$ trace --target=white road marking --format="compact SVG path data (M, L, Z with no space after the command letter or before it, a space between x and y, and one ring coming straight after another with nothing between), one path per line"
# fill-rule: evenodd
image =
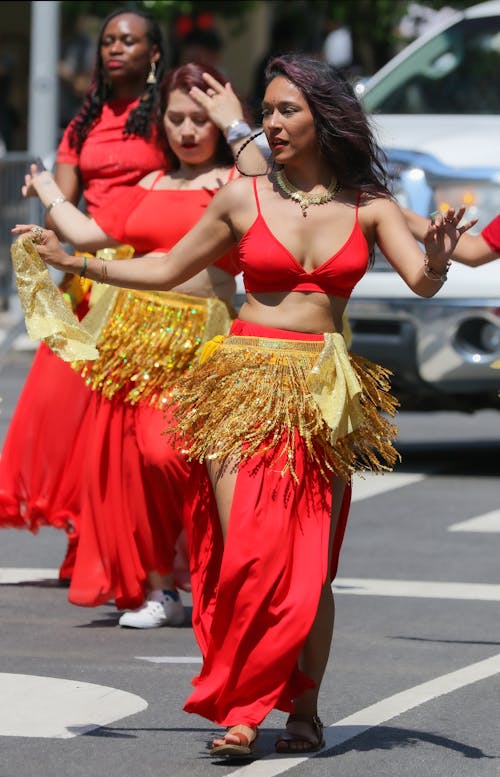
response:
M139 696L113 688L74 680L20 674L0 673L0 736L55 738L62 739L72 738L142 711L148 707L148 703Z
M226 774L225 777L274 777L293 768L318 755L324 756L325 752L369 730L403 714L409 710L466 686L500 673L500 653L495 656L434 679L389 697L335 723L324 729L326 747L318 753L289 757L273 754Z
M58 579L59 569L43 568L0 568L0 584L15 584L21 582L32 582L50 579Z
M421 598L448 599L483 601L500 601L500 584L482 584L451 582L404 580L367 579L359 578L336 578L332 586L334 593L355 595L370 596L408 597Z
M202 660L201 656L199 657L181 656L177 657L173 656L135 656L136 659L156 663L181 664L201 664Z
M434 581L400 580L354 578L337 577L333 584L333 589L336 594L341 594L369 596L408 597L420 598L468 600L485 601L500 601L500 584L482 584ZM45 569L0 568L0 584L4 584L51 579L57 579L59 570ZM140 656L139 659L167 663L196 663L198 659L187 657L148 657Z
M454 532L463 532L496 533L500 533L500 510L497 510L490 512L465 521L450 525L447 530Z
M352 498L353 502L359 501L374 496L418 482L424 479L428 475L421 473L392 473L374 474L366 473L362 475L355 475L352 482Z

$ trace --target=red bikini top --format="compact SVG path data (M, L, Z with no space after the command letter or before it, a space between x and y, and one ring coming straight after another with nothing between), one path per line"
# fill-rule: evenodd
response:
M307 272L289 250L276 238L267 225L261 212L256 183L257 179L253 178L253 184L258 214L254 222L239 242L240 264L242 269L245 291L252 293L281 292L317 292L348 299L354 287L366 272L369 258L369 249L358 220L358 211L361 192L358 196L354 225L351 233L342 247L333 255L312 271Z

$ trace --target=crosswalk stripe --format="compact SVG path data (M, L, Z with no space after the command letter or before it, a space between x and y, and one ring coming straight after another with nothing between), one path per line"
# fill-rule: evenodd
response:
M8 568L0 568L0 584L14 584L22 582L32 582L50 579L58 579L59 570L50 568L18 568L10 567Z
M324 733L326 747L316 753L295 756L271 755L225 774L225 777L274 777L303 764L311 758L324 757L327 752L342 744L419 706L440 697L500 673L500 653L485 660L467 666L388 697L325 728Z
M446 599L484 601L500 601L500 584L482 584L455 582L405 580L366 579L352 578L336 578L333 584L334 593L351 595L423 598Z
M393 490L400 488L419 482L424 479L428 475L421 473L399 473L372 474L368 473L361 475L355 475L352 484L352 502L360 501Z
M334 580L333 589L335 593L350 595L425 598L488 601L500 601L500 585L457 582L355 578L338 577ZM46 569L0 568L0 584L11 584L52 579L58 579L58 569ZM157 657L156 662L180 662L181 659L173 658ZM138 657L146 660L144 656ZM147 660L153 660L149 656Z
M450 525L448 528L449 531L456 532L500 533L500 510L495 510L493 511L471 519Z
M196 657L186 656L134 656L138 660L143 660L149 662L161 664L163 663L170 664L201 664L202 660L201 656Z

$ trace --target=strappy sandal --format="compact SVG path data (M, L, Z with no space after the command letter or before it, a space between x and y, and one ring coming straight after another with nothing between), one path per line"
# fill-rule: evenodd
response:
M251 739L242 732L228 730L222 738L223 740L229 734L239 740L238 743L225 741L220 745L212 746L209 751L210 756L222 757L221 756L234 758L251 756L255 750L255 744L257 740L259 732L257 728L253 729L255 736Z
M291 754L300 755L303 753L317 752L325 746L325 742L323 734L323 724L317 715L306 715L293 713L288 716L287 725L294 722L301 723L306 723L311 726L313 735L309 736L302 734L287 733L277 738L275 745L275 751L280 754Z

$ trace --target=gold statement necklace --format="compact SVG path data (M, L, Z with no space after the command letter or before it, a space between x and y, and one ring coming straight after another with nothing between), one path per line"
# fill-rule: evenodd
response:
M337 195L342 188L341 184L333 177L328 188L323 194L310 194L298 189L290 183L283 170L278 170L275 175L277 183L280 189L301 206L303 217L307 217L307 208L311 205L321 205L334 200Z

